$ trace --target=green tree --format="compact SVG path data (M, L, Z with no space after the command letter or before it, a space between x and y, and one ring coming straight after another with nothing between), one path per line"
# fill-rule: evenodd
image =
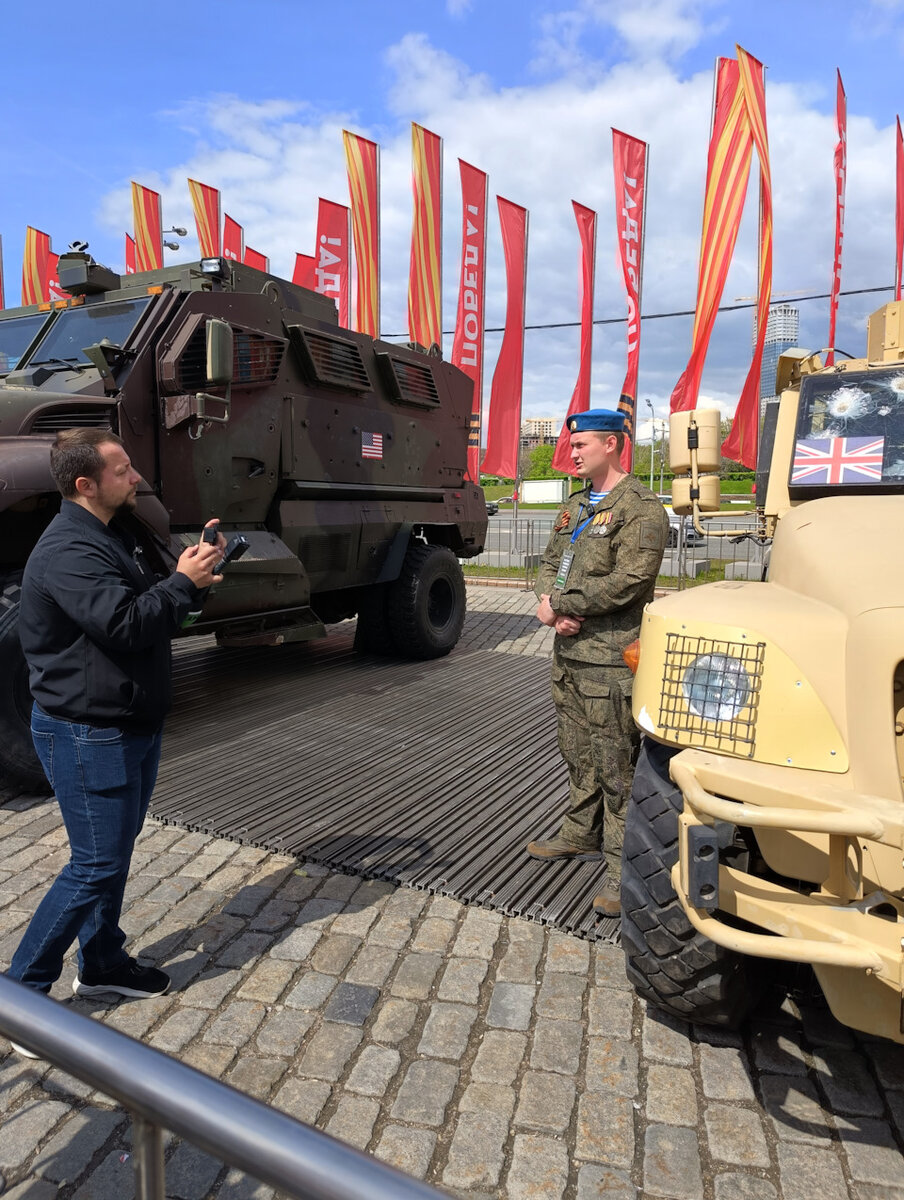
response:
M739 475L754 480L755 473L740 463L722 456L720 474L723 479ZM723 418L720 425L720 432L722 443L730 435L732 423L731 419Z
M559 479L567 477L567 473L553 470L552 465L552 460L556 449L555 445L541 445L529 452L525 465L524 477L530 479Z

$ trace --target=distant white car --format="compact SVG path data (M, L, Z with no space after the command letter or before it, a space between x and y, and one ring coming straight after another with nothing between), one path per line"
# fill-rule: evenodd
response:
M682 529L682 518L675 514L671 507L664 505L669 521L669 531L667 543L668 547L678 547ZM705 544L705 539L694 527L691 518L683 518L683 544L688 547Z

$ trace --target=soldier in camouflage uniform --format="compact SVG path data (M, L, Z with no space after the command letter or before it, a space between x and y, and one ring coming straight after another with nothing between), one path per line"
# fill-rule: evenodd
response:
M551 839L528 843L528 854L543 859L597 854L602 846L607 868L603 890L594 900L594 909L608 915L618 915L624 819L639 742L631 711L632 674L622 653L638 636L644 604L651 601L669 530L668 518L658 498L633 476L623 472L619 459L624 442L624 417L620 412L598 409L575 415L569 421L574 472L589 482L585 489L572 495L557 519L542 561L536 588L539 599L538 620L556 629L551 684L558 715L558 742L570 774L570 802L559 832Z

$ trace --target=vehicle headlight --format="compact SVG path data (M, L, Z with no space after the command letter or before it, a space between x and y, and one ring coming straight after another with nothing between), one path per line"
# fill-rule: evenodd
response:
M748 704L752 689L752 681L741 659L719 654L698 656L686 669L682 678L682 689L687 706L693 714L705 720L726 721L735 719Z

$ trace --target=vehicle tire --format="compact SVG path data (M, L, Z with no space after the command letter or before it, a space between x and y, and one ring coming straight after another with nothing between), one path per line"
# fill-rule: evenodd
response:
M408 548L398 580L390 586L387 606L389 627L399 654L411 659L430 659L448 654L458 642L463 626L466 608L464 576L454 552L445 547L414 542Z
M382 655L392 655L398 652L389 624L388 611L388 585L375 585L366 591L359 603L354 644L354 649L359 653Z
M678 814L684 805L681 794L669 777L668 763L675 752L645 737L641 746L625 828L621 890L621 936L628 978L640 995L654 1005L679 1018L696 1023L733 1028L741 1022L756 999L756 990L749 982L745 957L719 946L697 932L687 918L671 885L670 871L678 858Z
M27 667L18 637L18 624L21 588L21 571L0 578L0 659L4 664L0 689L0 776L5 784L12 783L39 794L47 794L50 789L33 746L30 729L32 699L29 689Z

